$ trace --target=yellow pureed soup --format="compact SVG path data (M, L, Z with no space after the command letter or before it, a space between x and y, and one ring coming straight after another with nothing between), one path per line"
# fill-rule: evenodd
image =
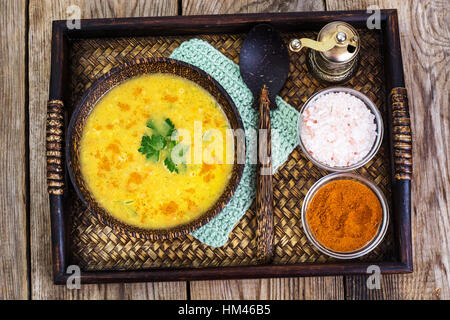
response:
M99 101L87 119L81 141L80 155L81 171L89 189L99 204L113 216L127 224L148 229L164 229L187 223L197 218L207 211L218 199L223 192L231 176L234 147L227 118L221 108L210 94L195 83L180 77L168 74L154 74L136 77L121 84L110 91Z

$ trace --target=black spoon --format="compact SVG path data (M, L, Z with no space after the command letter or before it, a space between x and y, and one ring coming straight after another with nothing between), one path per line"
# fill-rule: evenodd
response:
M284 85L289 71L289 55L285 44L278 31L272 26L268 24L258 24L250 31L243 43L240 53L239 63L241 76L253 95L255 101L254 105L259 111L258 158L258 174L256 202L257 206L257 218L258 222L257 239L258 257L261 262L270 262L273 256L272 240L274 231L273 224L273 210L271 148L271 138L270 109L276 109L275 98Z

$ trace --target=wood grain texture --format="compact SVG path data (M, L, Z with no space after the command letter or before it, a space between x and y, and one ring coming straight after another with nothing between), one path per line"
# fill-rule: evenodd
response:
M412 129L413 149L412 202L414 273L407 275L395 275L383 277L381 290L366 290L365 277L346 277L347 298L354 299L450 299L450 197L450 169L449 71L450 53L449 22L450 8L447 1L410 1L349 1L327 0L327 10L366 9L368 5L377 5L381 8L398 8L400 34L406 86L408 93Z
M260 280L237 280L215 281L193 281L190 285L192 299L343 299L344 295L343 277L312 277L307 278L264 279ZM222 1L196 0L183 0L182 4L183 8L183 15L209 14L275 12L298 11L306 11L325 10L324 2L311 0L305 1L300 0L294 1L247 1L243 0L235 1L228 0Z
M191 297L194 301L198 299L243 300L261 299L268 300L302 300L319 299L323 300L338 299L344 299L343 281L343 277L311 277L307 278L286 278L253 280L228 280L206 281L199 281L191 282Z
M258 224L256 236L257 236L258 259L263 263L268 263L272 260L273 256L274 216L273 218L273 191L271 153L272 148L271 139L270 105L269 92L265 84L261 90L259 110L259 120L258 157L258 163L256 199L256 211Z
M30 156L30 209L31 231L31 299L182 299L186 298L186 282L153 283L145 284L122 284L90 285L82 286L81 290L69 290L62 286L55 286L52 282L51 246L50 233L49 206L46 182L45 148L46 104L48 97L49 74L50 72L51 20L66 19L70 16L67 10L70 5L77 5L81 10L81 18L165 15L177 15L177 1L127 0L111 0L107 1L97 0L62 0L54 1L30 0L29 7L29 86L30 108L29 114L30 132L29 140ZM20 163L20 159L16 159L15 163Z
M0 127L0 147L2 151L0 155L0 274L0 299L27 299L28 294L27 240L26 229L26 203L27 199L26 186L26 154L25 150L26 138L25 132L26 102L25 52L26 20L26 5L25 0L8 0L0 2L0 28L1 32L0 43L0 104L1 108Z
M319 11L324 10L324 2L320 0L182 0L182 15L189 15L212 14L224 14L247 13L276 12L312 11Z

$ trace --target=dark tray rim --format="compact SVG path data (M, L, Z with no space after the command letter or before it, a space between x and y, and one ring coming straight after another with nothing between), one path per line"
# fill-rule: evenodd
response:
M65 284L70 274L66 273L68 265L68 253L66 228L67 218L64 214L64 194L67 190L63 154L63 135L58 135L68 118L64 113L64 103L68 96L68 61L70 40L106 37L179 35L209 33L239 33L248 31L254 23L269 22L286 32L304 30L318 30L326 23L335 20L348 22L358 27L364 27L371 14L364 11L328 11L324 12L304 12L249 14L187 16L81 20L81 30L70 30L65 20L53 21L51 70L47 130L47 173L49 189L53 264L53 278L55 284ZM164 268L129 271L81 271L81 283L202 280L310 276L366 274L369 266L378 265L382 273L409 273L413 271L411 231L411 140L408 109L404 79L398 24L397 9L381 10L381 33L383 40L388 115L388 130L390 149L394 235L397 255L395 261L389 261L370 263L355 261L328 264L261 265L202 268ZM55 119L61 122L50 121ZM399 94L402 98L398 101Z

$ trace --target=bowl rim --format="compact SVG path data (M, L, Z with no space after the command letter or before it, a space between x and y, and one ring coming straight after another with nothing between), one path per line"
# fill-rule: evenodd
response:
M331 257L339 259L353 259L361 257L369 253L377 247L382 241L387 232L390 220L389 215L390 214L389 205L386 197L379 187L375 183L364 176L348 172L344 172L340 173L332 173L325 176L316 181L308 191L303 201L301 212L301 216L303 231L310 242L321 252ZM382 220L379 225L377 234L361 248L350 252L341 252L330 249L322 245L315 237L309 227L307 220L306 214L309 204L319 190L328 183L337 180L353 180L361 183L370 189L377 197L382 208Z
M380 111L373 101L360 91L346 87L336 86L334 87L330 87L320 90L309 97L300 110L297 122L297 133L299 144L303 152L310 161L320 168L332 172L348 172L360 168L369 162L376 155L382 144L384 136L384 122ZM369 152L361 160L354 164L344 167L335 167L329 166L319 161L310 155L303 142L301 133L302 129L302 117L303 113L310 104L321 96L331 92L344 92L350 94L363 101L367 108L375 115L375 119L377 126L377 136Z
M92 84L86 91L77 103L70 117L70 120L65 137L65 161L69 177L78 197L91 213L102 223L115 230L137 238L152 240L158 240L173 239L190 233L198 229L208 223L216 217L230 201L234 194L241 180L244 170L245 164L241 164L236 162L232 165L236 167L236 178L233 184L229 181L230 186L220 206L216 206L217 202L213 205L217 207L213 210L209 209L203 214L190 222L170 228L154 229L150 229L142 228L128 224L114 217L96 201L95 201L100 210L95 210L85 197L76 180L72 164L72 140L75 124L82 110L82 106L85 105L86 101L101 84L111 78L116 74L140 64L163 63L178 65L191 69L210 81L215 86L228 102L232 112L236 118L237 128L245 130L240 114L233 100L222 86L210 75L201 69L191 64L179 60L163 57L155 57L151 58L141 58L131 61L127 61L107 72ZM102 95L97 98L93 108L107 93L117 86L134 77L128 77L109 88ZM246 153L246 145L244 145L241 152ZM237 146L235 143L235 156L237 152ZM184 78L182 75L176 75ZM91 193L88 189L86 192Z

